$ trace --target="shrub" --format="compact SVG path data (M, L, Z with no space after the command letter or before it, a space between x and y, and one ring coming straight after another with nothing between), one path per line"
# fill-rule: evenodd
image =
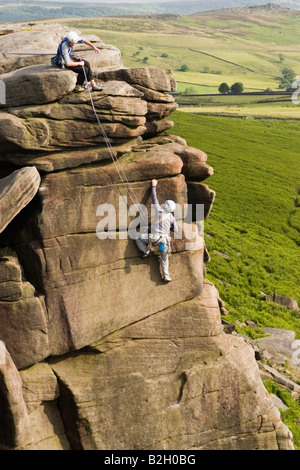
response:
M230 91L234 94L238 94L243 92L244 88L243 84L240 82L236 82L230 87Z
M195 87L189 87L185 88L185 89L183 94L188 95L193 95L197 93L197 91Z
M279 88L281 89L285 89L290 88L295 78L295 73L292 69L288 67L284 67L282 70L282 77L280 80Z

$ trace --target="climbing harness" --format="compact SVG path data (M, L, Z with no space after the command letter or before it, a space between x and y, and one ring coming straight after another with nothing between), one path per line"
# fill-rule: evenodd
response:
M155 252L155 253L160 255L161 253L166 252L170 255L171 253L171 237L161 234L158 239L154 241L155 234L150 233L148 236L148 243L147 248L150 250Z

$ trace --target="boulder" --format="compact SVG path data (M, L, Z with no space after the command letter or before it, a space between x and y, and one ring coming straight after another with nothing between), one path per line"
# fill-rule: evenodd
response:
M95 53L92 49L86 46L84 51L83 46L76 46L74 51L75 55L79 54L80 58L84 59L90 62L96 81L98 81L99 74L104 70L107 70L122 67L123 65L122 58L120 50L115 47L111 45L105 44L99 40L92 41L101 51L99 55ZM87 40L90 37L85 36Z
M107 137L111 138L117 145L145 133L146 129L143 125L132 127L128 127L121 123L105 123L103 126L104 133L99 127L97 122L66 120L61 121L48 119L30 118L23 120L15 116L8 113L0 113L0 137L3 143L3 151L11 153L24 151L28 153L32 150L43 152L48 152L70 148L79 148L86 146L100 145L105 146ZM2 158L7 159L6 154Z
M113 146L109 149L106 147L96 147L85 149L66 150L65 152L54 152L41 156L17 156L13 154L6 155L6 160L17 166L34 165L40 171L50 173L59 170L63 170L69 168L73 168L105 160L111 160L112 154L118 157L125 153L130 152L134 146L137 146L140 141L139 137L129 140L125 143L117 146Z
M299 308L297 300L291 297L280 295L276 293L272 294L274 295L266 295L265 300L267 301L271 301L288 309L294 309L299 311Z
M23 25L12 25L13 27L7 34L0 36L0 74L11 72L14 70L30 66L42 64L50 64L50 59L56 52L58 44L65 35L66 28L59 24L51 26L40 24L35 26Z
M209 215L213 205L215 197L215 192L209 188L206 184L195 182L188 182L188 202L194 205L199 204L204 204L204 218L207 218ZM194 218L196 217L195 208L194 208Z
M60 24L46 24L40 23L26 25L18 24L11 25L10 28L1 29L0 34L0 73L6 73L18 69L30 66L42 64L49 65L51 57L55 55L60 41L69 33L69 28ZM98 36L86 35L84 37L101 49L101 54L96 56L93 50L84 44L75 46L74 55L79 54L83 58L90 61L91 65L100 70L111 67L119 67L123 65L120 51L115 47L104 43ZM72 28L80 35L82 34L76 29Z
M172 95L154 90L137 84L134 84L134 88L135 88L141 92L142 92L143 96L144 99L149 102L162 103L174 103L175 99Z
M290 432L282 424L279 413L262 384L252 351L241 339L222 333L216 290L211 284L205 282L202 294L189 301L177 304L126 327L91 345L87 351L62 358L51 359L50 363L61 385L60 407L72 449L107 450L150 449L154 450L187 449L201 450L212 449L264 449L293 448Z
M20 371L22 382L23 397L27 407L31 434L33 440L33 444L36 450L70 450L70 446L66 436L63 422L57 405L57 401L60 396L60 392L57 379L51 368L47 363L41 362Z
M180 156L183 162L183 167L182 172L188 180L192 180L201 181L207 178L213 174L213 168L209 166L206 162L207 156L204 152L198 149L193 148L182 143L173 142L173 141L166 143L162 140L160 144L159 140L156 145L153 143L158 149L171 151L175 154ZM137 148L142 148L146 144L142 144Z
M42 212L35 215L16 236L17 243L16 248L27 274L39 292L45 295L47 312L51 354L60 354L86 346L91 342L152 312L163 309L171 303L192 297L201 291L203 274L203 246L193 247L191 242L186 248L179 240L175 242L175 252L171 260L171 269L174 274L172 286L165 285L161 280L158 262L155 256L145 262L140 260L140 254L133 240L124 238L125 232L119 237L119 230L124 230L132 219L120 204L120 195L127 196L129 206L134 206L136 200L146 205L150 221L151 185L148 179L152 176L160 178L158 197L162 201L171 197L181 206L187 202L186 183L181 173L182 162L179 156L163 150L159 152L136 152L124 154L119 160L119 164L129 178L131 189L120 183L117 169L112 162L99 166L93 166L47 174L43 177L39 193ZM116 215L115 224L117 232L100 237L98 226L103 217L98 208L103 204L110 204ZM155 286L156 293L155 302L151 293ZM118 297L114 296L116 286L118 290ZM133 189L135 200L131 199Z
M50 366L45 362L40 362L38 363L20 370L20 374L22 381L23 397L29 412L33 411L37 408L44 402L49 402L57 400L59 397L60 393L57 379Z
M174 126L174 122L166 119L162 119L158 120L152 121L147 121L145 125L146 129L145 133L143 134L147 137L151 137L156 135L173 128Z
M27 408L24 399L22 391L22 380L9 353L6 349L4 343L0 343L1 352L0 373L0 406L1 410L0 431L0 450L21 449L31 445L33 440L31 433Z
M6 249L7 250L1 249L0 252L0 299L3 301L12 301L19 300L22 296L22 274L19 263L14 252L10 250Z
M274 405L280 410L286 411L288 408L283 402L280 398L273 394L271 394L271 398Z
M164 152L160 155L150 155L151 158L147 159L148 154L144 153L134 161L130 161L130 157L122 156L117 166L111 162L105 165L85 167L48 174L42 178L39 194L43 211L27 224L28 234L28 239L32 241L31 234L34 226L38 227L39 237L48 238L63 235L81 233L95 233L99 220L97 213L98 206L104 204L110 204L116 209L116 229L119 230L119 196L127 197L128 207L137 203L147 205L149 217L151 212L151 183L148 178L152 176L162 178L159 189L159 197L161 201L172 198L181 206L187 202L186 185L184 176L176 173L181 169L182 163L179 157L169 153ZM123 170L130 185L124 179L119 180ZM168 179L167 172L171 173ZM72 193L72 199L68 196Z
M265 372L271 376L272 380L283 386L286 389L293 392L295 397L299 398L300 394L300 386L293 381L291 380L285 375L279 372L274 368L269 366L268 365L261 362L258 362L259 366L262 371Z
M150 120L159 120L173 113L178 107L177 103L166 103L152 102L148 102L148 111L147 115Z
M0 405L1 409L0 436L0 450L69 450L70 446L65 433L64 427L57 404L57 400L60 394L56 377L48 364L40 363L18 372L5 346L0 345L5 351L5 363L0 363Z
M4 231L4 230L11 221L33 198L37 192L40 184L40 175L35 167L26 167L15 171L10 175L4 178L0 179L0 233Z
M24 119L33 118L49 118L57 120L76 120L96 122L96 118L91 106L89 94L84 92L86 99L83 103L83 99L76 101L71 94L64 100L46 105L17 108L10 108L9 111L12 114ZM136 125L143 125L146 121L147 103L139 98L125 97L114 97L107 95L102 95L103 91L94 102L100 121L120 121L128 124L134 126L135 122L133 118L143 117L138 120Z
M2 75L1 80L5 83L6 89L6 104L0 107L10 107L48 103L56 101L73 90L76 83L76 74L69 70L57 68L50 65L38 65L27 67Z
M137 84L146 88L160 92L172 92L176 91L176 83L174 79L170 70L166 70L155 67L130 67L132 68L123 67L121 68L107 71L104 71L99 74L100 78L104 80L119 80L124 81L132 85Z
M23 279L22 270L15 253L4 254L2 250L2 255L0 259L0 321L1 325L0 336L0 340L4 341L9 352L18 368L24 367L33 363L38 362L50 355L47 327L47 319L45 310L44 299L40 296L35 294L35 288L28 282Z
M71 350L79 349L116 330L183 300L192 298L201 292L203 279L203 250L199 245L197 250L174 252L170 260L170 268L173 280L172 285L167 285L162 281L157 257L153 255L145 261L140 259L140 254L132 239L98 239L95 233L89 233L44 239L42 247L36 242L18 248L23 259L32 261L27 265L31 277L39 280L38 290L45 293L51 354L54 355L63 354ZM176 251L176 242L172 248ZM151 295L155 288L155 296Z
M274 328L264 327L263 331L268 335L264 337L258 338L256 342L256 348L261 358L275 363L279 361L284 363L288 362L291 369L300 375L299 347L299 340L296 340L296 335L294 331Z

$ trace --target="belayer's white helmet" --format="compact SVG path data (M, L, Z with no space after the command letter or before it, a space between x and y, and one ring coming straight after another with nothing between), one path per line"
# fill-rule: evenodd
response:
M67 36L68 41L71 43L77 43L79 39L79 37L77 33L75 32L70 32Z
M166 211L171 213L175 211L176 207L176 203L174 201L170 200L166 200L163 206L164 210L166 210Z

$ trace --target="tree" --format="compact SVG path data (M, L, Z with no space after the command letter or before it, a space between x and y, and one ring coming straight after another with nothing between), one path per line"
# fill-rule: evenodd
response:
M185 72L190 70L189 66L185 64L183 64L182 66L181 64L180 71Z
M231 93L236 94L242 93L244 89L244 87L242 83L240 82L235 82L230 88Z
M142 61L143 63L147 63L149 59L149 57L145 56L147 57L144 57Z
M185 89L185 90L183 94L188 95L192 95L197 93L197 91L195 87L188 87L186 88Z
M282 55L284 54L279 54L279 59L281 63L285 60L284 56Z
M219 86L219 90L218 88L219 93L224 94L228 94L230 90L229 85L226 83L224 82Z
M282 77L280 80L279 88L282 89L290 88L292 84L295 79L295 73L292 69L288 67L284 67L282 70Z

